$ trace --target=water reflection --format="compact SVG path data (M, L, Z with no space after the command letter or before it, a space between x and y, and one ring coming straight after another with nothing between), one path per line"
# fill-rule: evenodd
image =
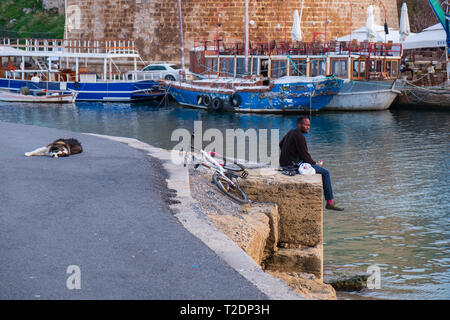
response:
M390 111L359 113L322 113L312 117L310 133L307 137L312 158L324 160L326 167L331 171L336 198L347 210L342 213L325 211L324 223L325 239L325 265L327 269L339 269L352 268L363 273L370 264L380 265L382 278L382 290L366 290L363 295L374 297L417 299L450 299L449 202L450 114L446 112L394 110ZM131 137L147 142L158 147L171 148L177 143L170 141L171 132L179 128L193 129L194 120L203 120L203 129L217 128L223 131L230 128L280 129L280 137L295 126L297 116L230 114L218 114L182 108L172 105L166 108L155 102L146 104L82 103L68 106L0 104L0 120L77 131Z

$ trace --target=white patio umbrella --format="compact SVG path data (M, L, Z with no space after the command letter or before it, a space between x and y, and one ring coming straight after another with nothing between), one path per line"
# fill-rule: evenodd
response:
M377 36L377 32L375 23L373 6L371 4L368 8L367 12L366 25L367 33L367 37L369 42L373 42L376 38Z
M426 48L445 47L446 45L446 33L442 25L439 23L425 29L421 32L416 34L412 34L407 38L403 44L403 49L405 50L422 48Z
M402 42L406 40L406 39L410 34L410 26L408 14L407 4L405 3L403 3L401 11L400 24L400 30L399 28L400 36L400 41Z
M300 26L300 18L298 10L295 10L294 12L294 16L291 35L293 41L302 41L302 34Z

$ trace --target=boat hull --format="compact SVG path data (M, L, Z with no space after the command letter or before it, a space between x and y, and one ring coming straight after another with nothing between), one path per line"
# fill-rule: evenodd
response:
M64 82L47 82L43 81L38 83L30 81L7 79L0 79L0 89L14 91L18 91L23 87L28 87L32 91L38 91L47 90L50 92L56 92L68 94L75 91L77 95L76 101L96 101L127 102L142 99L142 95L135 97L140 93L150 92L159 89L159 83L155 81L117 82L96 82L92 83Z
M250 87L245 90L239 89L234 90L230 89L220 89L204 86L203 87L174 82L166 82L166 91L181 105L195 108L206 109L211 109L203 104L201 96L208 95L211 99L220 98L223 102L223 111L239 112L246 113L288 113L318 111L330 102L333 97L338 91L341 84L340 80L334 79L334 80L326 80L312 84L313 83L284 83L276 84L271 87L252 89ZM239 96L240 104L234 107L231 102L231 98L233 94ZM327 85L330 81L334 81L336 85L331 87Z
M76 94L68 94L45 96L41 96L25 95L7 92L0 92L0 101L9 102L14 102L37 103L71 103L75 102Z
M406 105L409 107L413 106L418 107L423 107L440 109L445 110L450 110L450 89L446 88L426 87L406 86L402 89L402 93L399 97L398 101L398 105Z
M333 97L330 103L325 106L322 110L345 111L367 111L386 110L391 106L400 92L392 89L392 82L377 82L352 82L344 83L339 93Z

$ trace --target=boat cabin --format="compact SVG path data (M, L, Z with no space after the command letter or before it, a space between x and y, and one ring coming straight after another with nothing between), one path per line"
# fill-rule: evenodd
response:
M312 77L332 74L341 79L362 81L377 80L393 80L398 78L402 52L402 45L393 43L352 42L332 42L325 44L296 42L279 44L275 42L260 44L251 44L248 56L248 73L245 72L245 54L242 44L227 44L223 41L204 41L195 41L194 49L190 53L190 71L195 74L210 77L240 77L256 75L274 79L286 76L305 76Z
M43 81L64 82L86 82L129 81L129 74L134 75L137 70L137 62L143 62L136 49L134 41L124 40L110 40L102 41L98 40L54 39L20 39L0 38L0 78L22 80L39 79ZM130 67L135 72L129 72Z

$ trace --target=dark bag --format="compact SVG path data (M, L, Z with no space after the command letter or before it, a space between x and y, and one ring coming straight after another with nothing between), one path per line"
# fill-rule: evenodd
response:
M289 176L294 176L299 173L298 172L299 165L295 164L287 166L285 166L282 167L278 170L283 174Z

